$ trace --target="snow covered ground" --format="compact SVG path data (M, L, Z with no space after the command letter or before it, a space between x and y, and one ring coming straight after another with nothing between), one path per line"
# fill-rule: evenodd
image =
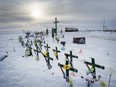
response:
M81 78L81 75L86 76L87 67L86 66L83 62L84 59L88 61L91 61L91 57L95 58L96 64L99 64L105 66L105 70L103 70L96 68L97 72L97 75L101 75L102 76L101 79L104 80L108 85L109 73L109 68L113 68L114 72L113 71L111 82L111 86L109 87L116 87L116 61L115 57L116 53L116 34L114 33L94 32L82 32L68 33L64 33L65 37L60 39L62 41L66 41L66 44L65 49L63 52L61 49L62 45L52 41L52 39L51 35L45 37L45 40L51 48L50 51L50 56L55 60L51 61L52 69L49 70L44 59L42 55L40 53L40 60L38 61L35 60L36 56L34 54L33 57L22 57L24 54L25 50L18 41L18 36L24 35L23 32L12 32L8 31L10 32L0 32L0 56L3 55L5 55L7 51L8 53L8 57L2 61L0 63L0 87L69 87L69 85L65 80L63 77L62 73L58 65L58 63L65 64L65 58L64 53L68 53L71 51L80 58L76 59L75 58L73 62L75 68L78 69L78 73L75 73L75 77L71 75L72 72L70 72L70 77L72 79L74 87L86 87L87 84L85 80ZM75 36L85 36L86 38L86 44L84 45L74 44L72 43L74 35ZM59 60L56 60L56 59L52 50L54 48L55 50L55 47L59 47L58 48L61 52L59 55ZM97 83L93 84L92 87L101 87L98 81ZM80 49L82 49L82 53L78 53L80 52ZM44 51L46 50L41 50Z

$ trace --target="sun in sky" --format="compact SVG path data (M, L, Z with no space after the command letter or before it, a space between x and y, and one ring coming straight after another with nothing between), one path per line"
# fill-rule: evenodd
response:
M43 13L40 9L34 8L36 9L32 9L31 13L32 11L32 17L36 19L41 18L43 14Z
M44 14L44 8L40 5L36 4L32 4L31 6L30 4L30 10L29 8L30 12L30 16L35 19L39 19L43 18Z

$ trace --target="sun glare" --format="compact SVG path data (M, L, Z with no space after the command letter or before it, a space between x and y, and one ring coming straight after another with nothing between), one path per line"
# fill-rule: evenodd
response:
M39 18L39 20L44 18L45 14L45 6L43 5L46 5L42 3L38 3L34 2L35 3L28 4L27 11L28 9L29 15L30 17L36 20L38 20Z
M32 16L35 18L40 18L42 15L42 11L41 11L37 9L33 9L32 12Z

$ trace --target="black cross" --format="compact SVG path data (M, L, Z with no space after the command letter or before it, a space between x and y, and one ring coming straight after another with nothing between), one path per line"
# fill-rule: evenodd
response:
M39 48L35 39L35 44L34 42L36 49L32 49L35 50L33 51L37 53L34 53L38 56L36 57L39 58L39 52L40 54Z
M40 48L39 47L40 52L43 56L47 64L48 68L49 69L53 68L52 67L50 63L50 60L54 61L52 60L54 59L49 56L49 52L47 50L47 56L42 52Z
M84 61L86 62L84 62L91 73L94 79L95 77L96 79L96 71L95 67L102 69L105 69L105 67L101 65L95 64L95 59L93 58L91 58L92 63L90 62ZM93 70L93 72L91 69L88 65L92 66Z
M49 54L49 50L50 46L49 48L48 44L45 46L44 46L46 50L47 54L47 56L43 54L44 57L47 61L48 68L50 69L52 67L50 63L51 62L49 61L54 59L50 57ZM47 58L48 59L46 59L46 58Z
M68 58L66 58L65 65L58 63L58 65L60 68L63 74L63 76L66 80L68 83L69 79L69 71L72 71L77 73L78 71L78 70L74 68L69 66L69 62ZM66 69L65 70L65 72L64 72L62 68ZM64 56L69 57L67 55Z
M65 47L66 42L65 41L61 41L60 44L64 45L62 46Z
M48 61L47 59L48 63L48 69L51 69L52 67L50 63L50 60L54 61L52 60L54 59L49 56L49 51L47 55Z
M0 61L2 61L7 57L9 56L7 55L2 56L0 57Z
M56 46L56 49L53 49L53 52L57 54L55 55L58 61L58 53L60 53L60 52L57 48Z
M67 57L67 59L69 55L70 58L70 64L72 68L73 66L73 58L78 58L78 56L72 54L72 51L70 51L70 54L66 54L65 52L65 54Z
M25 53L26 57L29 56L33 56L32 52L32 48L29 42L29 41L28 39L25 45L26 47ZM27 56L26 52L29 51L29 54Z
M57 23L59 23L59 20L58 22L56 17L55 20L55 22L53 22L55 25L56 33L57 35Z
M42 46L42 41L39 41L39 46L41 50L42 48L43 44Z
M44 46L47 52L48 52L50 47L49 48L48 44L45 46Z

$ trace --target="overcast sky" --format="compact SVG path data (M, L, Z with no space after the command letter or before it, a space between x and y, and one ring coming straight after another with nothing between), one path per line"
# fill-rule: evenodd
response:
M58 17L60 24L68 24L85 25L91 26L92 25L98 26L103 24L104 18L105 20L107 25L116 29L116 0L0 0L0 28L8 28L17 27L26 26L26 24L34 24L39 23L44 25L47 24L52 23L55 17ZM32 15L32 11L35 9L37 9L40 13L38 18L34 18Z

